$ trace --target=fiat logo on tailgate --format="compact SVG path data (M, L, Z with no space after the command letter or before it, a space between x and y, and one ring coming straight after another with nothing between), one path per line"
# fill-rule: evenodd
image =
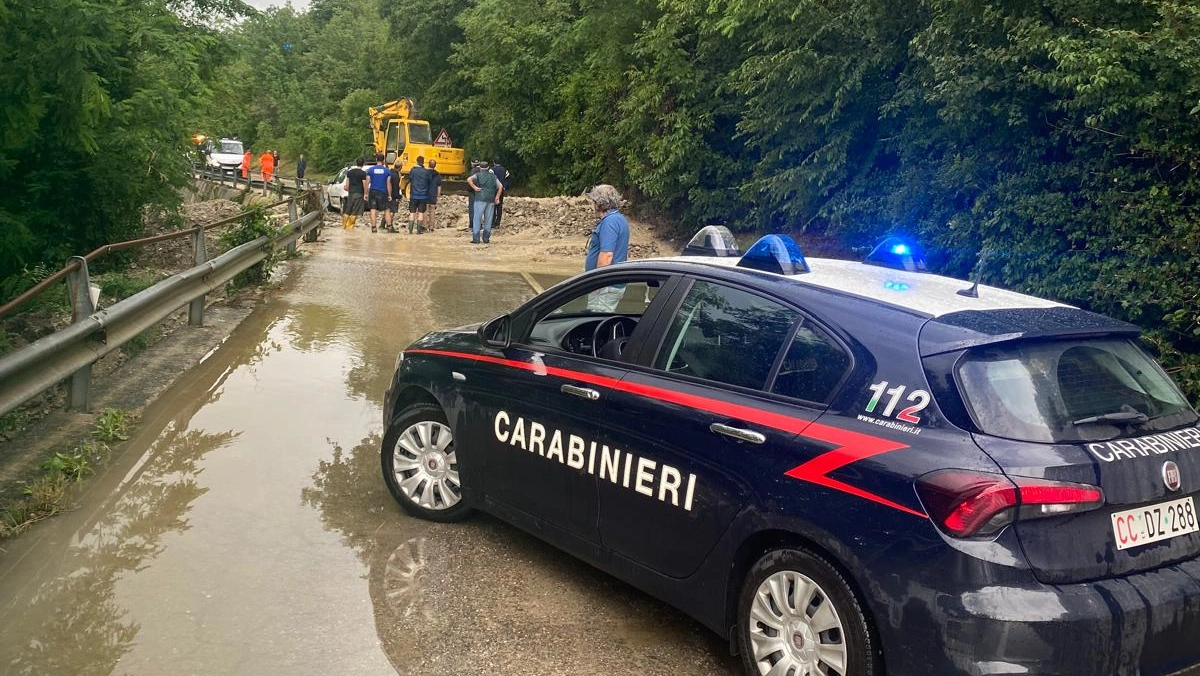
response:
M1171 491L1176 491L1180 489L1181 483L1181 478L1180 471L1177 465L1174 461L1166 461L1162 468L1162 475L1163 481L1167 489Z

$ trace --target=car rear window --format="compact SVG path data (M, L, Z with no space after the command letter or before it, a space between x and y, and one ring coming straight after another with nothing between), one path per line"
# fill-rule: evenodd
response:
M1037 442L1067 442L1103 440L1169 429L1196 421L1195 412L1168 376L1140 346L1125 339L1093 339L1007 344L972 349L958 362L957 381L971 417L982 432L998 437Z

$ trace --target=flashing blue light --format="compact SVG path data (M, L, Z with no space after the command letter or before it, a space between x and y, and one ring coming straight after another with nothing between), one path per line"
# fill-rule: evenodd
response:
M927 270L923 252L919 245L907 242L900 238L894 236L887 238L874 248L863 263L913 272L923 272Z
M903 282L891 281L884 281L884 288L893 291L900 291L900 292L909 290L910 286L909 284Z
M773 234L764 236L748 249L738 262L738 266L786 275L795 275L809 272L809 268L798 244L786 235Z

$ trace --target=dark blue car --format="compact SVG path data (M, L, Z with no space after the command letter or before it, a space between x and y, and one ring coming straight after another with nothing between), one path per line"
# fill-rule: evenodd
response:
M386 398L382 466L388 487L406 511L431 520L451 521L479 509L496 515L683 610L732 642L750 674L789 676L944 675L1152 676L1200 673L1200 543L1195 496L1200 483L1200 431L1195 410L1139 343L1137 327L1066 305L926 273L917 248L888 241L863 263L803 258L792 240L770 235L741 256L691 256L624 263L580 275L479 327L431 333L403 351Z

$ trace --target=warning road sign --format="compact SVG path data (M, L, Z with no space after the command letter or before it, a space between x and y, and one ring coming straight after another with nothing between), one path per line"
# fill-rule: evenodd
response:
M452 142L445 128L442 128L433 144L438 147L452 147Z

